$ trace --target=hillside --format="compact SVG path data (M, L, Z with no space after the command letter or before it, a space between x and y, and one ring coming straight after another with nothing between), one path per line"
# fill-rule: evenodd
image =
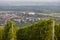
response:
M54 20L52 19L48 19L50 20L41 20L33 24L22 27L18 27L14 25L16 24L14 22L10 22L5 25L4 29L0 30L0 32L2 32L2 34L0 34L1 36L0 35L1 40L52 40L52 34L53 30L52 32L53 28L53 24ZM56 40L60 40L60 24L55 24L54 29L54 39ZM3 30L4 31L2 31L2 30Z
M52 38L52 26L53 20L47 20L49 21L45 20L43 20L36 22L36 23L29 26L27 26L23 28L20 29L17 33L17 40L51 40Z

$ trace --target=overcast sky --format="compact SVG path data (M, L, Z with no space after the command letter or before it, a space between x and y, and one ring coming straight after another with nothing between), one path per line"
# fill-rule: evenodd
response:
M60 2L60 0L0 0L1 1L18 1L22 2L24 1L27 2L25 1L36 2L40 2L38 1L43 2Z
M29 4L32 2L33 4L40 3L38 4L42 3L46 3L49 2L47 3L52 2L56 3L60 2L60 0L0 0L0 5L5 5L3 4L8 5L18 5ZM32 4L31 3L31 5L32 5Z

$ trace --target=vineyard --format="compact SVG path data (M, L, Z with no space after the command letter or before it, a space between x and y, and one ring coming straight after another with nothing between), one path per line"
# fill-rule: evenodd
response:
M41 20L33 24L22 27L19 27L15 26L15 22L9 22L5 25L4 26L3 28L0 28L0 40L52 40L52 35L53 37L52 33L53 35L53 24L54 20L52 19L48 19L50 20ZM54 40L60 40L60 24L54 24Z

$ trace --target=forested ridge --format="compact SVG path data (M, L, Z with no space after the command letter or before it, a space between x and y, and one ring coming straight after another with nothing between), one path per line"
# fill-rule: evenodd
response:
M15 22L9 22L5 25L4 26L3 28L0 28L0 40L52 40L52 34L53 30L52 32L53 28L53 25L54 19L51 19L47 20L41 20L33 24L22 27L17 27L15 24ZM60 40L60 24L54 24L54 40Z

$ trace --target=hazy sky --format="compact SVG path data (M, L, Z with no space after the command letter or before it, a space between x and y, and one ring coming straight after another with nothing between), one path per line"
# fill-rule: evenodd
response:
M0 0L0 5L26 5L26 4L33 5L37 3L41 4L39 3L41 3L45 4L43 3L52 2L59 3L60 1L60 0ZM32 4L31 3L32 1Z
M43 2L60 2L60 0L0 0L1 1L18 1L22 2L24 1L27 2L25 1L36 2L40 2L38 1Z

